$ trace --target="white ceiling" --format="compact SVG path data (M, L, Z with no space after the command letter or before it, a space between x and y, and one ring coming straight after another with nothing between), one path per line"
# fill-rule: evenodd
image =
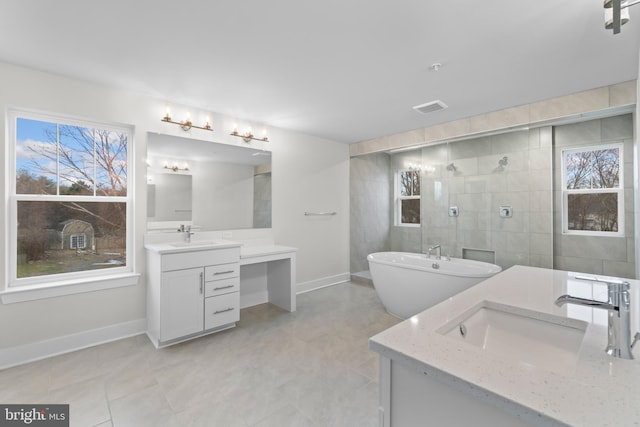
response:
M2 0L0 7L0 60L124 89L207 110L348 143L406 131L469 116L638 78L640 38L640 6L630 7L631 19L617 36L603 28L602 0L494 0L490 1L456 0L327 0L314 2L299 0L120 0L98 1L76 0ZM438 99L449 105L448 110L420 116L411 106ZM431 64L442 63L440 72L430 70Z

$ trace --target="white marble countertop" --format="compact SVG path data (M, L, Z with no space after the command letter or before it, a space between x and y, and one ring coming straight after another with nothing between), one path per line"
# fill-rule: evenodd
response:
M161 254L166 254L187 252L229 248L242 246L242 243L226 240L219 239L215 240L193 240L189 243L177 241L154 243L147 243L143 246L147 249Z
M268 256L293 253L297 252L298 248L280 245L263 243L259 244L246 244L242 242L231 241L222 239L210 240L203 239L201 240L193 240L189 243L177 241L150 243L145 244L145 248L161 254L166 254L217 249L221 249L235 247L240 247L240 258L244 259Z
M297 252L298 250L297 248L293 247L278 245L268 245L249 245L241 247L241 258L248 258L264 256L282 254Z
M468 390L479 398L531 420L537 425L606 426L637 425L640 421L640 359L626 360L610 357L603 351L607 343L606 311L568 304L558 308L554 303L556 297L568 293L580 297L590 297L606 300L606 285L572 279L576 273L530 267L515 266L371 338L369 342L370 348L393 361L402 363L420 372L430 374L460 389ZM483 301L491 301L541 313L584 320L589 322L574 366L551 370L514 360L505 355L492 354L477 347L441 334L437 329ZM640 281L630 279L632 312L631 323L632 336L639 329ZM636 357L640 358L636 347Z

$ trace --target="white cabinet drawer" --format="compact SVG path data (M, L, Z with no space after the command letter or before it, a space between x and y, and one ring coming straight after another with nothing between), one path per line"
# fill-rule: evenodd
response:
M205 314L204 312L205 329L210 329L239 321L240 313L239 307L240 303L239 292L233 292L235 293L226 294L214 297L205 298Z
M232 247L234 248L217 249L198 251L189 251L162 255L162 271L167 271L199 267L216 264L238 263L240 258L240 251L239 247Z
M240 268L239 263L235 262L237 263L206 266L205 269L205 281L220 280L235 277L239 277L239 272Z
M207 282L205 284L205 297L211 297L215 296L229 293L234 292L238 292L240 283L239 277L236 277L228 279L218 280Z

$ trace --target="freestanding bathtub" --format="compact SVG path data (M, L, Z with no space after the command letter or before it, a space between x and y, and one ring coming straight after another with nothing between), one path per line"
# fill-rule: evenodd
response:
M502 270L500 266L484 262L455 258L437 260L433 257L422 254L399 252L378 252L367 256L371 275L374 286L387 312L404 320L498 273Z

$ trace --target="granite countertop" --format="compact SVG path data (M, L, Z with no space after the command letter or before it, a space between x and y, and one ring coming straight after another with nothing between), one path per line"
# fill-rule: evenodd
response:
M606 300L606 285L574 279L576 273L522 266L515 266L443 302L372 337L369 342L370 348L395 362L402 363L420 372L431 374L443 381L468 391L479 398L544 425L628 425L640 422L640 359L626 360L610 357L604 351L607 341L607 311L570 304L559 307L553 303L558 296L568 293L574 296ZM443 326L484 301L507 305L518 310L539 313L541 318L548 315L587 322L585 334L577 354L577 360L553 369L553 360L549 366L538 366L512 358L507 354L495 354L438 332ZM632 306L631 327L632 336L639 329L640 281L629 279Z

